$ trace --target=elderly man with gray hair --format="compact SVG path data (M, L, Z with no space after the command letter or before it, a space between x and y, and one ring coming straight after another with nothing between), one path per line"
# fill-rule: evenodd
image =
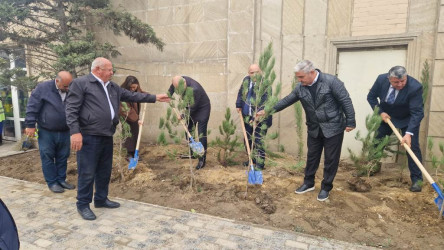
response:
M323 179L321 185L321 189L317 197L317 201L326 201L329 197L329 193L333 187L333 181L337 172L340 158L341 150L344 134L344 130L348 132L352 131L356 126L354 108L348 92L345 87L343 82L336 77L322 72L314 66L312 62L308 60L303 60L296 65L294 69L296 78L300 82L291 93L276 104L274 108L277 113L298 101L300 101L305 111L307 128L308 133L307 138L307 144L308 148L307 157L307 163L305 169L304 183L300 187L295 190L295 193L302 194L315 189L315 175L319 165L322 152L324 151L324 168Z
M389 118L396 127L401 129L403 136L403 143L407 143L420 161L422 161L422 158L419 143L419 131L420 123L424 116L423 104L423 100L422 96L423 90L422 84L412 77L408 75L406 69L401 66L395 66L390 69L388 73L382 74L378 76L367 97L368 101L373 110L377 105L379 108L379 112L383 121L378 130L376 138L381 138L387 135L391 135L392 131L387 122ZM420 192L422 187L422 173L409 154L408 157L408 165L410 172L410 176L412 183L410 190L412 192Z

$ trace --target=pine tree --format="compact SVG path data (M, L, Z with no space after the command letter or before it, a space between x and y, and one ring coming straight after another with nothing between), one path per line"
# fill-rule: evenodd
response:
M239 142L239 137L236 135L235 137L236 126L231 118L231 112L230 107L226 109L225 119L219 127L219 132L222 137L217 136L215 141L211 143L212 146L216 146L220 148L218 152L217 158L220 163L224 166L228 166L238 164L234 160L238 154L234 151L243 144Z
M251 120L255 121L251 123L254 129L251 131L256 131L257 126L260 124L262 133L261 136L262 143L266 148L265 143L267 139L264 133L268 128L267 124L264 121L270 116L274 114L274 107L277 103L279 99L278 97L281 90L281 83L277 83L273 94L273 84L276 78L276 74L274 70L275 61L272 50L272 43L270 42L261 55L259 61L259 66L262 71L261 75L255 75L252 80L259 84L254 84L254 89L255 97L252 97L249 101L254 108L251 113L251 116L246 116L244 121L248 124ZM252 146L251 144L251 159L255 159L256 163L264 164L263 160L259 156L259 150L255 142L256 136L254 132L251 135ZM242 99L246 102L249 86L249 81L243 81L243 88ZM277 138L278 133L271 133L267 138L273 139ZM265 110L265 115L263 116L256 117L256 114L261 110ZM268 97L264 102L263 97L268 94Z
M124 179L124 169L122 162L122 158L127 155L127 150L123 146L123 145L128 137L129 138L132 136L130 126L126 121L127 117L123 117L119 116L120 122L116 128L116 134L113 138L115 146L116 144L117 146L117 157L116 165L121 176L121 181L125 180ZM122 107L122 111L127 113L127 116L130 109L125 101L121 103Z
M98 27L105 30L110 30L116 35L124 35L140 44L154 44L159 50L163 49L164 44L156 35L151 27L120 7L115 9L108 0L72 0L68 1L56 0L52 1L42 0L1 0L0 5L0 42L8 40L8 44L0 44L0 50L10 50L9 42L26 49L26 59L31 65L33 72L40 72L40 76L46 77L53 76L55 72L62 70L70 71L74 77L88 71L92 61L97 57L114 57L120 54L115 45L107 42L99 42L94 35L94 30Z
M380 108L376 107L371 115L367 115L366 119L366 123L367 135L364 137L361 136L360 131L357 131L355 139L362 142L362 147L361 151L359 155L355 154L349 147L348 150L350 154L350 158L352 161L358 172L358 176L366 175L369 176L379 171L381 167L380 162L381 159L387 157L390 150L388 146L390 143L390 136L385 136L384 138L378 139L376 137L379 126L380 127L382 120L381 116L379 114L379 109Z

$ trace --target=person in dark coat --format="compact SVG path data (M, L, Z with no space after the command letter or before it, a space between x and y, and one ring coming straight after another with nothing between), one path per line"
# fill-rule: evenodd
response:
M324 150L324 173L320 191L317 198L318 201L326 201L329 197L329 193L333 187L333 181L337 172L340 158L342 144L344 135L344 131L349 132L356 128L355 113L350 96L343 83L335 76L321 72L320 70L315 68L312 62L308 60L303 60L296 65L294 70L296 78L300 82L291 93L276 104L274 108L277 112L300 100L305 111L308 136L307 137L307 161L305 169L304 183L300 187L295 190L295 193L302 194L315 189L315 175L319 165L322 153Z
M251 138L253 134L253 129L254 113L264 109L263 104L267 101L268 97L268 91L261 97L261 101L258 107L251 104L250 98L254 100L256 98L256 94L254 90L255 85L259 82L260 85L262 71L258 64L251 64L248 70L248 75L243 80L239 90L236 102L236 107L238 111L242 113L243 120L248 139L249 144L251 149L252 143ZM265 157L264 142L263 138L267 133L268 129L272 124L272 116L269 116L265 121L257 124L254 132L255 138L255 146L257 154L253 159L253 163L260 169L264 169L265 163ZM244 82L248 82L248 90L244 91L244 87ZM247 116L250 122L244 122ZM262 126L264 122L266 126L265 130ZM243 98L244 92L246 92L246 98ZM243 164L248 166L248 161ZM251 153L253 154L254 149Z
M392 135L391 127L386 123L389 118L393 122L394 126L401 129L403 136L402 143L407 143L411 148L418 159L422 162L422 157L419 142L419 130L421 121L424 117L423 100L422 96L423 90L422 84L414 78L408 75L406 69L401 66L395 66L390 69L388 73L382 74L378 76L367 97L367 99L372 109L378 106L381 117L383 121L378 130L376 138L382 138L388 135ZM412 183L409 191L416 192L420 192L422 188L421 185L423 179L421 171L408 153L408 165L410 172L410 176Z
M36 130L36 123L38 128L38 142L43 174L46 182L50 190L55 193L62 193L66 189L74 189L75 185L66 182L67 161L70 154L70 140L69 127L67 126L65 110L66 98L69 86L72 81L72 75L66 71L62 71L57 74L55 80L46 81L38 84L31 94L26 108L25 125L25 134L30 137L34 137Z
M124 143L124 147L126 148L127 152L127 159L134 157L139 131L139 127L144 121L139 120L140 110L140 103L134 102L126 102L126 105L129 110L125 112L122 108L122 103L120 106L119 115L127 122L130 127L131 137L127 138ZM121 87L128 90L132 92L138 92L143 93L140 86L139 82L137 78L133 76L128 76L122 84Z
M188 124L188 129L190 132L197 123L197 128L199 136L199 140L202 144L205 150L205 154L203 156L199 157L199 161L195 169L200 169L204 167L206 162L207 140L207 128L210 115L211 107L210 99L203 88L198 82L191 78L187 76L176 76L172 78L172 83L168 91L172 95L174 94L174 90L179 86L179 82L183 80L186 86L193 89L194 105L189 107L190 114Z
M92 62L91 73L76 79L72 82L66 102L66 118L71 136L71 148L77 152L78 176L77 210L84 220L95 220L96 217L89 205L92 201L94 191L94 207L99 208L118 208L120 203L108 200L109 184L112 170L113 148L113 135L119 122L118 113L121 101L128 102L146 102L153 103L157 101L168 102L169 98L167 94L161 94L153 95L145 93L132 92L122 88L114 82L110 81L113 75L113 65L107 58L99 57Z
M14 219L4 202L0 199L0 249L5 250L17 250L20 248L20 244L18 232Z

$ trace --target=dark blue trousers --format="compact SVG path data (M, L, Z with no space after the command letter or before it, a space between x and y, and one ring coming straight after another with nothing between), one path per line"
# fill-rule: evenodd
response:
M42 165L42 169L45 180L48 186L55 184L62 181L65 181L66 177L67 164L67 160L70 154L70 135L69 130L60 132L54 131L50 131L39 127L38 132L38 139L39 149Z
M112 168L113 148L113 136L105 136L83 135L83 145L81 150L77 152L78 176L77 208L82 209L89 206L92 201L94 188L95 186L94 201L96 203L103 203L107 199Z
M262 124L258 124L254 132L255 141L254 144L254 148L252 152L251 153L253 157L252 159L257 168L264 169L265 163L265 158L266 156L264 148L264 142L263 138L267 133L268 128L264 130L260 129ZM245 129L247 134L249 145L251 150L252 143L253 127L250 123L245 123L244 121ZM246 147L245 143L245 139L244 144Z
M423 179L421 170L419 168L410 156L411 155L407 154L408 160L408 165L410 172L410 176L412 183L412 184L418 181L422 181ZM413 131L408 131L413 133L414 134L411 138L411 149L420 162L422 162L422 157L419 142L419 127ZM388 123L382 122L380 128L379 126L378 132L376 138L381 138L387 135L391 135L393 132L389 125L387 124ZM406 132L407 128L406 126L405 128L401 128L402 136L404 136Z

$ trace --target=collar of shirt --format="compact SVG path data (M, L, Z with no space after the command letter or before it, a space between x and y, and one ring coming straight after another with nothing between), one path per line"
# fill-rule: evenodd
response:
M109 82L108 80L105 84L103 80L102 80L91 72L91 73L100 83L106 87L109 83Z
M58 87L56 82L55 81L55 86L62 99L62 101L64 101L66 96L66 92L62 92Z
M309 85L306 85L309 87L316 83L319 77L319 72L316 70L315 70L317 75L316 76L313 82Z

